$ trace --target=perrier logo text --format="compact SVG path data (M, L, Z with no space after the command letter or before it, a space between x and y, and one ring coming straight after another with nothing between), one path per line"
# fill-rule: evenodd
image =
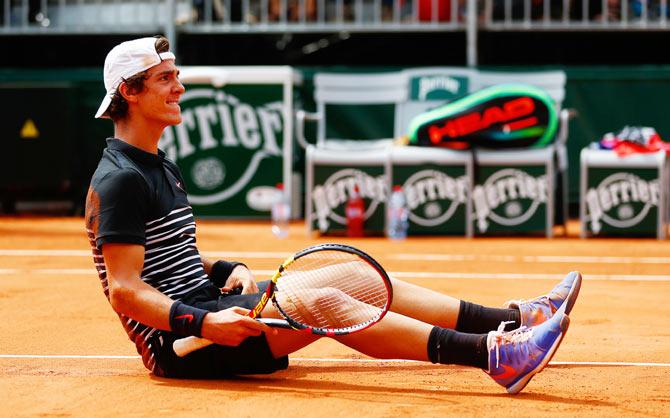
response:
M188 160L187 168L192 176L186 178L192 180L188 187L190 203L202 205L218 203L236 194L247 185L256 172L262 159L271 156L281 156L282 149L279 141L283 130L282 102L278 101L255 106L241 101L235 96L213 88L194 88L187 91L182 97L182 124L165 130L159 145L166 153L167 157L176 162ZM238 161L243 154L237 152L228 154L234 156L227 158L227 153L223 149L241 148L248 151L249 161ZM243 165L243 170L229 170L236 175L232 179L226 168L227 164Z
M509 226L519 225L527 221L537 210L540 205L546 203L548 195L547 175L534 177L523 171L509 168L497 171L487 179L483 185L477 185L473 192L473 201L478 230L482 233L487 231L489 224L489 219L500 225Z
M619 172L606 177L597 187L588 189L585 196L587 212L587 217L590 221L590 230L597 235L601 230L603 222L613 227L620 228L629 228L638 224L644 219L652 208L658 206L660 198L660 185L657 178L650 181L644 180L633 174L624 172Z
M453 178L442 172L426 168L415 173L406 180L402 187L407 199L407 204L410 211L409 217L411 221L421 226L430 227L440 225L452 218L459 205L465 204L468 198L468 192L469 182L468 177L464 175L457 178Z
M321 185L316 185L312 191L312 199L319 230L323 232L327 231L331 220L340 225L346 225L346 219L344 215L344 205L354 192L354 187L358 186L361 197L369 200L363 219L368 219L375 211L379 205L386 201L387 191L387 181L385 175L374 177L360 170L354 169L343 169L334 173Z

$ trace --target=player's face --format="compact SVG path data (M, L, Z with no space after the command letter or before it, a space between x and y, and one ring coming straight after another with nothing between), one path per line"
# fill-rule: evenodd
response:
M155 121L164 126L175 125L181 123L181 110L179 105L179 101L181 96L185 90L178 78L179 72L173 60L165 60L160 64L148 70L144 83L145 89L138 95L140 99L138 103L139 110L145 118Z

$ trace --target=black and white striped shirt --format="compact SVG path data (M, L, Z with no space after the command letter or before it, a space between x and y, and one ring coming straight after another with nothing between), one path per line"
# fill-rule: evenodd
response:
M177 167L160 151L157 155L146 152L117 139L110 138L90 185L86 205L86 227L93 254L95 264L105 295L109 298L106 268L102 254L103 245L110 243L138 244L145 246L145 256L141 279L172 299L179 300L188 293L207 284L208 280L196 243L196 227L192 209L188 202L181 175ZM145 325L123 315L119 315L128 336L136 345L146 367L155 372L156 365L155 356L162 341L161 331Z

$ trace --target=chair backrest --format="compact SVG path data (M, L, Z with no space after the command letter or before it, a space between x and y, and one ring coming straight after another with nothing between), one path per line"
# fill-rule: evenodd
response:
M384 105L391 106L394 111L397 106L407 100L407 85L403 82L404 78L403 74L395 72L391 73L363 74L357 73L338 74L334 73L316 73L314 80L315 89L314 96L318 112L322 119L318 125L317 136L317 145L323 145L326 140L357 139L355 138L333 138L327 133L329 124L336 124L349 123L350 121L333 120L329 113L330 107L339 106L352 108L359 107L373 107L377 105ZM390 139L380 136L365 139ZM361 123L361 118L353 122ZM387 123L392 121L383 121Z
M522 83L531 85L542 89L546 91L556 104L558 110L562 109L562 104L565 97L565 87L567 78L565 72L558 70L554 71L518 72L502 72L480 71L473 84L471 92L495 85L511 83Z

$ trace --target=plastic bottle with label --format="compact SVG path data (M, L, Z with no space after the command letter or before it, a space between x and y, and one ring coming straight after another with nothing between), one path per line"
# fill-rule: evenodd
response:
M289 224L291 211L289 202L282 183L278 183L276 186L277 191L275 200L271 208L272 226L272 232L276 238L286 238L289 233Z
M409 225L409 211L406 203L406 199L401 186L397 185L393 187L393 191L389 199L387 210L388 223L387 228L387 237L396 240L402 240L406 238Z
M358 185L355 185L347 202L345 208L345 213L347 224L347 236L352 237L361 237L365 234L363 228L364 224L365 206L359 190Z

